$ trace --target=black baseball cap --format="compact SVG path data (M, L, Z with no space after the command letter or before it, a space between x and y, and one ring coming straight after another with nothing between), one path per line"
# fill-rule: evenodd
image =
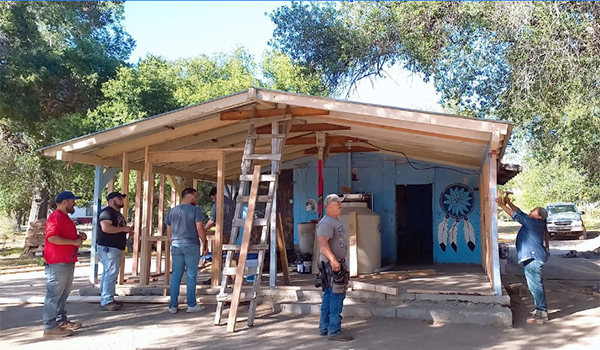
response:
M111 192L107 197L107 201L108 201L116 197L119 197L126 198L126 194L124 194L117 192Z

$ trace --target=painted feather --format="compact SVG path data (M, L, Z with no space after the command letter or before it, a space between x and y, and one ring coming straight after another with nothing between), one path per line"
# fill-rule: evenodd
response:
M438 226L438 242L443 252L444 251L445 253L446 248L446 244L448 240L448 227L447 225L448 219L446 216Z

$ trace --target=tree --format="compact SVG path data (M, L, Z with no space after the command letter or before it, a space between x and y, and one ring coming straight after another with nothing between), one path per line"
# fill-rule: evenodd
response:
M123 2L85 2L5 2L0 5L0 98L0 125L1 147L12 152L3 156L2 161L4 166L0 169L2 209L8 212L18 212L24 208L22 197L32 199L30 220L45 217L51 194L72 184L72 179L86 175L78 172L82 167L76 166L66 171L64 163L42 158L35 149L86 133L90 124L83 125L78 122L88 109L93 109L102 97L101 86L110 79L129 56L135 42L124 30L121 23L123 16ZM10 186L10 180L16 176L20 176L15 184L20 186Z
M351 88L358 80L368 76L380 76L388 65L399 64L427 80L432 79L444 105L456 106L461 114L508 120L516 123L516 134L531 141L531 149L539 159L557 158L583 170L589 186L599 179L600 158L589 155L600 152L598 133L590 135L581 128L587 128L597 132L600 115L600 4L596 2L532 2L524 3L490 2L364 2L335 4L293 3L275 10L270 16L276 25L271 45L292 57L293 61L311 71L324 74L331 87L338 93Z

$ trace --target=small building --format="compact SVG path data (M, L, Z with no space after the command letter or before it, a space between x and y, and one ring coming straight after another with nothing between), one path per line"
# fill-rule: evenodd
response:
M277 211L283 215L288 247L298 243L297 224L317 219L317 214L306 206L318 198L319 164L321 160L324 194L349 192L370 194L372 201L372 209L381 219L381 266L392 264L481 264L494 294L501 295L497 224L496 187L517 173L500 163L511 134L512 123L331 99L256 88L252 88L235 94L137 121L90 135L84 136L42 149L44 155L65 161L96 165L95 204L105 185L118 169L138 171L138 192L143 186L140 174L144 171L146 186L154 174L161 174L161 185L168 179L174 189L182 188L185 179L207 181L234 186L240 174L240 162L249 127L252 123L259 134L275 120L288 119L293 122L284 148L283 165L279 179ZM137 238L144 242L162 230L161 225L153 230L148 213L136 226ZM144 193L138 193L138 204L147 206L155 188L146 187ZM133 275L137 277L137 269L149 264L149 260L141 260L139 267L136 258ZM267 170L270 161L262 161ZM159 203L161 214L165 203ZM220 151L220 155L205 156ZM148 278L148 271L141 281Z

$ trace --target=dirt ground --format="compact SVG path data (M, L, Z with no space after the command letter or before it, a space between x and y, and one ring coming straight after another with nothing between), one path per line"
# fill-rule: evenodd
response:
M533 309L532 300L526 289L522 268L515 263L514 244L511 248L508 274L502 275L503 283L510 292L514 319L514 328L504 328L451 324L432 324L421 321L373 317L369 318L345 318L343 328L356 339L350 342L331 342L317 334L318 317L274 314L267 305L260 305L254 327L248 328L242 318L238 324L236 334L226 334L224 326L213 326L215 305L208 305L207 311L197 314L187 314L181 311L175 315L168 314L166 305L128 304L119 312L101 312L96 304L70 303L67 307L71 319L84 323L84 327L71 337L57 340L46 340L42 338L41 304L0 305L0 349L38 349L42 347L55 346L65 349L105 350L110 348L127 350L174 349L370 349L436 349L453 350L486 349L525 349L529 350L566 349L600 349L600 302L598 290L600 286L600 260L560 257L571 249L586 250L588 246L600 246L600 238L596 232L586 241L551 241L552 255L543 269L551 321L543 325L530 325L525 322L528 312ZM42 271L0 276L0 297L43 295L45 279ZM75 288L86 285L87 266L77 268ZM502 234L509 241L512 234L507 230Z

